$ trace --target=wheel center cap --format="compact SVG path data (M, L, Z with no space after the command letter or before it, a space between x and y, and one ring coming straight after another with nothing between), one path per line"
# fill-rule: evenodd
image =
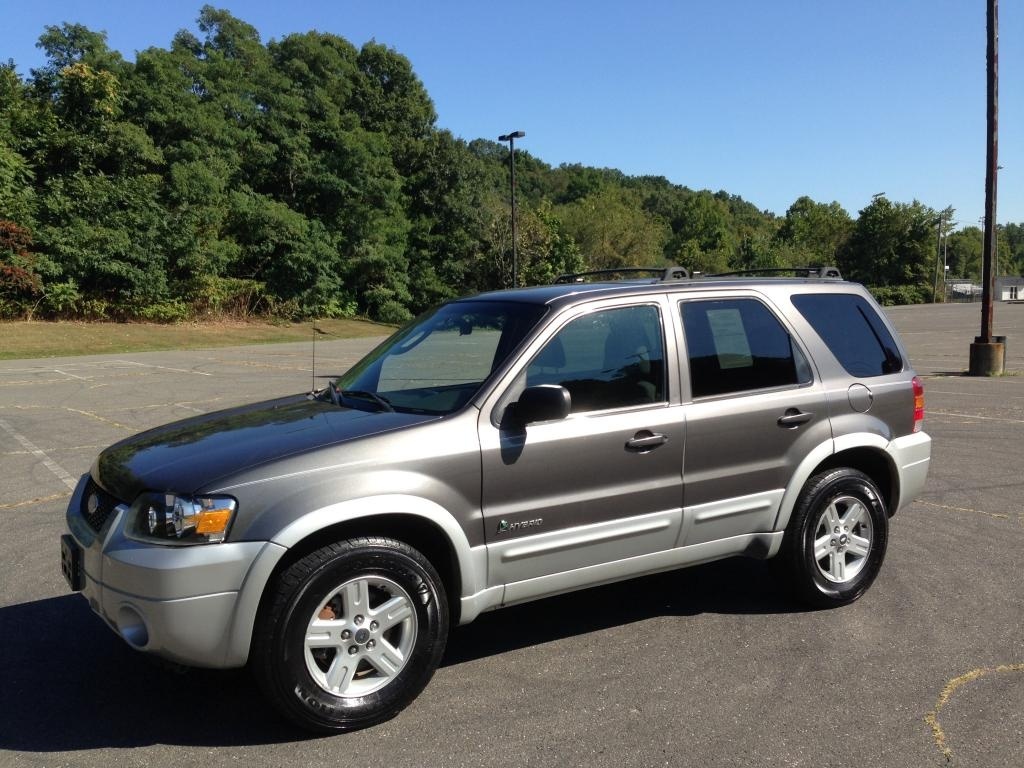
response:
M354 638L356 643L360 645L364 644L368 641L370 637L370 633L368 629L364 628L358 630L355 634Z
M840 546L844 546L848 543L849 539L848 535L844 533L839 538L839 542Z

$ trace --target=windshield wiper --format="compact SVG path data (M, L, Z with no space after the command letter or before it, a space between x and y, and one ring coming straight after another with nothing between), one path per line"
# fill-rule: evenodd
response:
M310 400L317 400L322 399L325 395L329 395L331 402L338 407L342 405L339 392L333 384L329 384L320 390L313 389L305 397Z
M395 410L389 401L381 395L373 392L361 390L341 390L341 396L346 397L366 399L371 401L378 405L382 411L390 412L394 412Z

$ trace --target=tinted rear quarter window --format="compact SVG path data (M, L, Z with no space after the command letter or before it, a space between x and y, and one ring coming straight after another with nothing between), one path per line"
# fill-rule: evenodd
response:
M854 294L799 294L792 297L793 304L819 335L846 371L853 376L870 377L897 373L903 370L904 364L895 341L873 306L862 297Z

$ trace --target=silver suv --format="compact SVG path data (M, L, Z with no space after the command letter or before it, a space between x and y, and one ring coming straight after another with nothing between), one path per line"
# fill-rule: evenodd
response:
M799 597L820 607L840 606L860 597L876 577L886 552L888 519L921 491L930 461L930 438L922 431L924 394L892 327L863 287L831 277L690 279L673 269L663 279L580 282L489 293L444 304L404 327L326 389L193 418L136 435L105 450L79 483L67 511L68 534L62 538L62 567L69 584L132 647L187 665L224 668L249 664L267 695L286 716L308 729L329 732L364 727L395 715L423 689L440 661L451 626L470 622L483 611L613 581L733 556L778 559Z

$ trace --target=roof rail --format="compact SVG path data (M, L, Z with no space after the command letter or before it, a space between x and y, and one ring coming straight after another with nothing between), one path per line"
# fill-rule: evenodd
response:
M664 281L688 279L690 275L686 268L678 266L668 267L623 267L564 274L557 277L554 282L555 284L578 283L586 282L586 278L595 277L609 278L618 275L641 275L648 276L658 281Z
M787 274L791 273L798 277L811 278L819 278L842 279L842 276L838 268L830 266L823 266L819 267L797 267L775 268L757 268L704 275L708 277L719 277Z

